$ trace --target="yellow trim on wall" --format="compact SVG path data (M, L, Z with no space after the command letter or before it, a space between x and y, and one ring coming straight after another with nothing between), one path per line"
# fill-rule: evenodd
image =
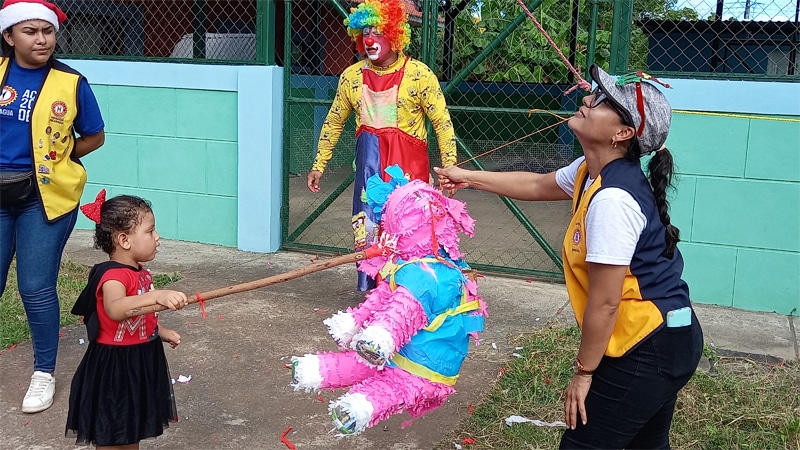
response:
M760 120L767 120L800 123L800 119L764 116L750 115L745 114L725 113L704 112L698 111L673 110L673 113L692 115L699 115L723 117L738 118Z

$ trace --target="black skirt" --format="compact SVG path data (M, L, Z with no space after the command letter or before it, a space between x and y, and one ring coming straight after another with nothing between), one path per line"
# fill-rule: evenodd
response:
M92 444L98 446L125 445L137 443L143 439L160 436L170 423L178 420L175 399L163 344L158 338L147 343L124 346L108 345L91 342L72 380L66 429L66 435L76 437L76 444Z

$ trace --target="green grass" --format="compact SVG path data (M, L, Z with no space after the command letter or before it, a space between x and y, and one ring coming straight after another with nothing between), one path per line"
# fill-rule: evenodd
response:
M180 280L181 278L180 274L176 272L171 273L173 274L157 274L153 275L153 284L155 289L161 289L171 284Z
M5 291L0 299L0 349L5 349L24 340L30 339L30 333L21 299L18 293L15 262L12 262ZM57 290L59 294L61 309L60 325L64 326L78 322L79 318L69 313L71 308L87 281L89 268L80 264L65 260L62 263L57 282Z
M718 356L712 347L707 347L703 355L716 362L714 375L699 369L679 395L671 432L672 448L705 450L720 449L800 449L800 365L796 362L774 365L765 364L746 359ZM577 327L546 327L530 334L518 336L513 340L513 345L525 348L516 352L524 357L510 360L488 395L481 404L475 405L474 412L458 429L437 445L435 449L452 449L454 442L460 444L469 436L476 441L473 445L464 445L464 449L557 449L563 428L541 428L528 423L506 426L504 420L508 416L517 415L549 422L563 421L563 391L572 376L571 361L577 351L580 337Z
M12 262L5 291L0 299L0 351L30 338L30 333L21 299L18 293L15 262ZM70 311L76 299L86 284L90 268L68 260L62 261L57 283L57 289L60 301L61 316L60 321L61 327L79 322L79 317L72 315ZM158 289L180 280L180 276L177 272L170 274L156 274L153 278L154 286Z

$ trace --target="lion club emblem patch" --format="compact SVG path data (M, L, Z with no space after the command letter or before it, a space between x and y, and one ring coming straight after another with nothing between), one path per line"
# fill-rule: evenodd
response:
M5 86L0 93L0 106L6 106L14 102L17 97L17 91L13 88L9 86Z
M573 233L573 243L574 245L578 245L580 243L581 239L581 232L579 227L576 227Z
M54 116L61 118L65 116L67 112L67 106L65 102L59 100L54 102L51 106L51 110Z

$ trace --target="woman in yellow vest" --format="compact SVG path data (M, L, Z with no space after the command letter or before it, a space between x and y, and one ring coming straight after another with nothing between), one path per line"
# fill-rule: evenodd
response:
M572 217L564 239L563 254L566 285L581 333L580 349L573 362L574 375L565 392L565 419L568 427L561 439L561 448L648 449L669 448L669 431L678 391L689 381L701 357L703 342L702 331L690 303L688 287L682 279L683 259L676 246L680 232L670 222L666 192L671 183L674 159L664 146L671 121L671 106L653 82L661 82L641 71L614 79L597 66L591 66L591 75L597 87L568 122L585 154L566 167L550 173L469 171L454 167L435 170L444 189L476 188L521 200L572 200ZM652 154L647 175L641 170L640 157Z
M97 102L86 80L77 72L53 58L56 41L56 32L66 16L57 6L42 0L6 0L0 10L0 30L2 34L2 56L0 60L0 204L0 295L4 290L12 258L16 255L17 282L31 332L34 354L34 372L22 404L23 413L36 413L52 406L55 389L54 375L59 336L60 308L56 284L63 249L76 221L78 203L86 181L86 173L79 159L102 145L104 141L104 125Z

